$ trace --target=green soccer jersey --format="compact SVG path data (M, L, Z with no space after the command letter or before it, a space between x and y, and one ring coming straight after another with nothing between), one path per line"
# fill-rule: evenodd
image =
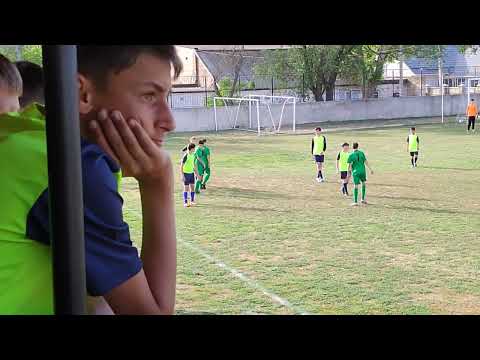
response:
M198 147L195 153L196 159L200 159L205 165L205 168L208 168L208 155L210 154L209 149L205 147L202 148ZM201 163L197 161L197 164L202 167L203 167L202 163Z
M210 155L210 149L208 147L204 146L205 161L207 168L209 167L208 158Z
M352 173L353 175L358 174L365 174L365 164L366 158L364 153L363 152L359 150L355 150L354 152L349 155L347 162L352 165Z

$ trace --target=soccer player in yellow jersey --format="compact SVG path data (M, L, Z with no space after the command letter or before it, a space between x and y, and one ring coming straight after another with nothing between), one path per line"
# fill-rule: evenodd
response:
M417 166L418 157L419 149L419 138L417 134L416 133L416 128L411 126L410 133L407 138L407 150L410 154L411 158L411 164L412 168L418 167Z
M324 162L324 153L326 150L326 137L321 134L322 130L319 126L315 130L315 135L311 143L311 151L315 161L317 168L318 173L316 180L320 183L325 181L324 173L323 175L322 171Z
M337 155L336 165L337 175L339 172L342 183L341 191L344 196L349 196L348 189L348 184L350 177L348 158L350 154L349 149L349 144L347 143L342 144L342 149Z

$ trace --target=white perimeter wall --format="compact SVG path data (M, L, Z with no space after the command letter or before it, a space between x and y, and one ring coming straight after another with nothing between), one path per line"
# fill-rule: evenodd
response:
M296 123L301 124L317 122L377 119L386 119L436 117L441 115L441 96L423 96L421 97L410 97L379 99L372 99L365 101L326 102L312 103L296 103ZM176 132L205 131L215 130L214 112L213 108L195 108L191 109L172 109L177 125ZM450 116L460 114L464 114L467 104L466 96L444 96L444 116ZM229 119L233 119L236 108L230 108L234 115L222 106L217 109L218 114L219 130L229 129L232 125ZM287 105L285 108L284 121L281 128L291 127L292 119L292 105ZM260 118L262 127L271 127L271 121L265 106L261 106ZM248 105L241 109L239 116L240 125L246 126L248 119ZM282 105L276 104L270 104L271 109L274 119L278 120ZM478 103L480 100L480 93L471 95ZM256 113L253 109L253 120L256 120Z

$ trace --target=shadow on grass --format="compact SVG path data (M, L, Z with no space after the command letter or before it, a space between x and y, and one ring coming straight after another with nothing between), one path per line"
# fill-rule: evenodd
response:
M214 196L229 197L251 199L269 199L273 200L280 199L292 199L293 197L287 194L284 194L271 191L246 189L235 187L231 187L227 188L223 187L209 187L207 192Z
M379 186L382 187L397 187L409 188L413 188L417 187L412 185L398 184L384 184L369 182L367 182L367 186L370 187L374 186L375 187Z
M209 203L208 208L221 209L227 210L244 211L252 211L265 212L286 213L290 213L290 211L286 210L281 210L268 208L252 207L242 206L238 206L218 205L210 204Z
M203 315L219 315L217 314L212 312L202 311L187 311L177 310L175 314L178 315L192 315L196 316Z
M461 211L455 210L441 209L429 208L421 207L401 206L389 205L385 205L386 208L392 209L403 210L422 211L427 211L436 214L441 214L462 215L477 215L479 214L475 212Z
M395 196L377 195L369 195L369 198L378 198L395 200L399 200L418 201L432 201L431 199L416 197L409 197Z
M480 171L480 168L475 169L469 168L457 168L447 167L429 166L422 166L422 168L428 169L441 170L445 170L462 171Z

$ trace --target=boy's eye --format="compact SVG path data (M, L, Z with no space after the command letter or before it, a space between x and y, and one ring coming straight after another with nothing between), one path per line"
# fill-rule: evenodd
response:
M155 94L153 93L148 93L150 94L145 94L143 95L143 99L148 102L154 102L155 100Z

